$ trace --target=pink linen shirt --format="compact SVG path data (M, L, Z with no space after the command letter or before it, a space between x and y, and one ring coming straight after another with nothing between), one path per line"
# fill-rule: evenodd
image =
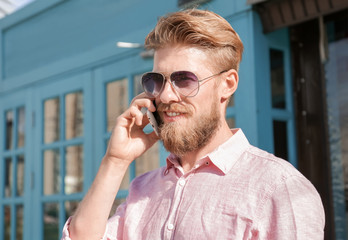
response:
M129 195L125 203L119 206L114 216L109 219L103 240L127 239L148 239L152 240L163 239L187 239L194 240L211 239L254 240L258 239L271 240L296 240L300 239L311 240L323 239L325 219L322 203L319 195L313 185L298 171L289 163L251 145L240 129L233 129L234 135L226 142L205 157L198 161L193 169L185 174L176 157L172 154L168 157L166 166L147 173L134 179L129 190ZM69 240L68 221L63 230L63 240Z

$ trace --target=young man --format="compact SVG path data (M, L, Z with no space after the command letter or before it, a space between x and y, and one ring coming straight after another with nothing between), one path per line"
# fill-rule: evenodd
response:
M195 10L187 10L167 15L160 19L154 30L148 35L145 41L146 48L155 49L153 72L144 74L142 81L145 92L134 99L129 108L117 120L106 152L97 175L90 189L73 217L69 219L63 231L63 239L215 239L282 239L323 239L324 213L320 197L310 182L287 162L250 145L241 129L230 130L224 117L229 98L236 91L239 79L237 72L243 49L243 45L237 34L226 20L209 11ZM132 161L144 153L158 140L163 141L165 148L172 153L167 160L167 166L140 176L132 182L126 202L119 207L111 219L107 219L113 202L125 172ZM145 134L142 129L149 123L141 108L147 108L152 112L158 111L160 116L159 137L154 133Z

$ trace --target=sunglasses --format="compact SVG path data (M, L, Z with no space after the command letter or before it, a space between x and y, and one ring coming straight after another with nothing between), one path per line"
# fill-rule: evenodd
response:
M186 97L192 97L196 96L199 91L200 82L204 81L228 71L229 70L225 70L218 73L205 78L200 80L198 78L195 74L189 71L176 71L170 74L169 80L168 80L175 90L182 95ZM142 85L145 92L148 96L154 98L158 96L162 91L165 85L167 79L164 74L156 72L148 72L142 75Z

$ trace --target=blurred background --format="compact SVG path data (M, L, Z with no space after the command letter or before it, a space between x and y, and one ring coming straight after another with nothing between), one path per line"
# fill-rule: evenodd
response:
M126 109L133 97L141 92L140 79L142 73L152 70L153 53L142 48L145 36L154 27L159 16L185 8L195 7L212 10L227 19L240 36L245 46L245 50L239 73L240 77L239 87L229 104L226 115L231 128L242 128L251 143L288 161L301 171L314 185L320 193L326 213L325 239L347 239L348 229L348 1L341 0L146 0L0 0L0 239L9 240L56 240L60 238L64 223L77 207L93 180L105 151L116 117ZM127 197L130 181L141 174L166 164L167 151L158 143L132 164L124 180L111 212Z

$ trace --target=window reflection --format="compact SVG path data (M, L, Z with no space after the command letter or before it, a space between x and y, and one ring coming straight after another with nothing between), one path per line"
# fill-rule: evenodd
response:
M12 149L13 148L12 144L13 146L13 111L7 111L6 114L6 140L5 149L8 150Z
M6 158L5 161L5 193L5 197L11 197L12 193L13 177L13 163L11 158Z
M124 177L121 183L120 188L120 189L125 190L127 190L129 187L130 181L130 177L129 168L126 172Z
M66 194L70 194L80 192L83 190L83 147L81 146L71 146L66 148L66 154L65 158L66 164L65 162L66 170L65 168L66 174L64 179L65 187L65 192Z
M270 54L271 76L271 80L272 102L272 107L275 108L285 109L286 105L285 98L285 86L284 65L284 55L283 51L272 49L270 49Z
M133 78L133 92L134 96L136 96L143 92L144 92L144 91L141 84L141 80L142 74L138 74L140 75L135 75Z
M274 152L276 156L287 160L288 158L288 147L287 138L288 140L287 133L287 123L284 121L280 121L274 120L273 123L273 128L274 148Z
M65 217L66 217L65 221L67 221L68 218L74 214L78 206L79 202L80 201L67 201L64 203L65 209Z
M11 210L10 206L5 206L4 209L4 240L10 240L11 238Z
M83 134L83 96L82 92L77 92L75 93L71 93L66 95L65 98L65 135L66 139L70 139L82 136Z
M60 157L59 150L46 150L44 153L44 175L43 173L44 178L43 191L45 195L47 195L56 194L60 192Z
M23 196L24 192L24 171L25 173L24 157L23 155L19 155L17 158L17 187L17 191L16 195L19 196Z
M228 103L228 107L232 107L236 105L235 104L234 93L230 98Z
M227 118L226 120L228 125L230 129L235 128L236 124L235 126L235 118Z
M26 108L22 107L18 109L17 124L17 147L19 148L24 146L25 136L25 109Z
M22 240L23 238L23 210L23 205L16 205L16 240Z
M43 229L44 233L44 240L47 240L58 239L59 235L59 207L58 203L47 203L43 205L44 215L43 217L44 221L44 227Z
M108 83L106 87L107 99L106 101L107 105L107 131L111 131L114 126L116 118L120 115L127 109L128 105L128 88L127 79L121 79L123 80L119 80L112 82Z
M114 215L116 211L118 206L122 204L122 203L126 201L126 199L124 198L116 198L113 203L112 207L109 214L109 218L113 216Z
M50 99L45 101L44 106L44 143L51 143L56 141L59 140L60 134L59 136L60 124L59 125L60 117L59 111L60 107L60 103L59 98L53 98L55 99Z
M347 80L348 72L348 11L343 11L328 18L326 24L326 29L328 41L328 59L325 65L325 71L328 123L329 137L330 157L332 170L332 174L334 205L336 230L339 236L345 236L348 232L348 107L348 78Z
M136 176L138 176L145 173L158 168L159 166L159 144L158 142L153 146L146 152L141 156L135 160Z

